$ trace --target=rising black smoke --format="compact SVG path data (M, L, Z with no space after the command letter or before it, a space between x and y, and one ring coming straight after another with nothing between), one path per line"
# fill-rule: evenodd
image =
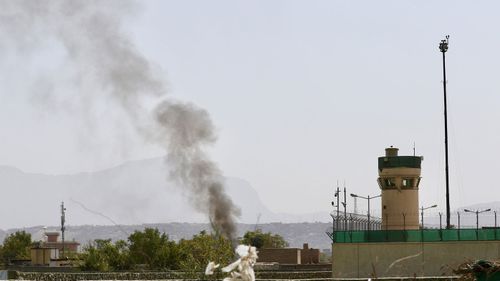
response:
M134 127L147 141L151 141L165 148L170 169L169 177L186 188L190 199L196 209L207 214L217 230L230 239L234 239L235 231L235 219L239 214L239 210L225 192L222 182L222 173L204 151L205 147L214 143L216 139L214 128L209 115L206 111L188 103L184 103L165 97L166 89L164 80L142 54L136 50L134 45L123 29L123 19L139 7L136 2L128 1L74 0L0 0L0 47L13 47L24 52L36 52L38 43L53 39L65 48L67 62L78 78L79 83L75 83L76 88L91 84L98 87L126 111ZM152 97L160 97L162 101L152 110L148 109L146 100ZM82 96L86 90L74 89Z

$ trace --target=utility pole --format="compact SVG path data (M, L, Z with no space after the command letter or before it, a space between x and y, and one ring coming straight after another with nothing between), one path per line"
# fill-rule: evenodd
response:
M336 208L337 206L336 215L336 229L338 232L339 228L339 223L340 201L340 189L337 181L337 188L335 194L336 199L337 197L337 203Z
M66 209L64 206L64 202L61 202L61 223L62 241L62 256L64 259L65 250L64 252L65 244L65 213Z
M346 208L347 210L346 192L346 188L345 181L344 182L344 202L342 203L344 208L344 231L347 231L347 213Z
M445 54L448 50L449 36L448 34L445 39L440 42L439 48L442 53L443 65L443 79L444 101L444 112L445 134L445 163L446 185L446 229L451 229L450 218L450 211L449 188L449 176L448 153L448 144L447 111L447 96L446 87L447 83L446 76L446 71Z

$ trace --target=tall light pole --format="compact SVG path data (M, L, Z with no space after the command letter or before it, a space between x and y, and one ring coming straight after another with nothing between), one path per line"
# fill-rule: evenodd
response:
M448 49L448 43L449 35L447 35L445 39L440 41L439 48L442 53L443 63L443 79L444 101L444 113L445 135L445 164L446 186L446 228L449 229L451 228L450 219L450 211L449 188L449 176L448 153L448 144L447 111L447 98L446 87L447 83L446 78L446 73L445 54Z
M351 193L350 196L355 198L359 198L366 199L368 202L368 210L367 214L368 224L368 231L370 231L370 200L376 198L381 197L381 194L371 197L369 195L366 197L361 196L354 194Z
M424 211L428 209L437 207L437 205L434 205L424 208L422 205L421 210L421 214L422 230L424 227Z
M481 213L487 212L491 211L490 207L489 209L482 210L480 211L481 210L472 211L474 210L464 209L465 212L475 213L476 215L476 230L480 229L479 228L478 220L480 212Z

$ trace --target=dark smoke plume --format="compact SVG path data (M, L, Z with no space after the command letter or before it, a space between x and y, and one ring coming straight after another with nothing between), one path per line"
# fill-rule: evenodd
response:
M216 139L213 125L207 112L191 104L182 103L164 97L166 89L164 80L144 56L137 51L123 29L123 18L138 8L137 3L128 1L72 0L0 0L0 48L8 46L13 47L21 52L35 52L39 43L53 40L60 43L66 52L66 60L78 77L75 92L85 96L87 88L97 88L119 104L129 116L133 126L147 141L151 141L165 148L170 169L169 177L183 186L188 191L188 196L197 210L207 213L215 228L228 238L234 239L235 229L235 219L239 214L239 210L225 192L222 182L222 174L215 163L211 161L204 151L205 146L213 144ZM153 110L147 109L148 98L163 97L161 101Z

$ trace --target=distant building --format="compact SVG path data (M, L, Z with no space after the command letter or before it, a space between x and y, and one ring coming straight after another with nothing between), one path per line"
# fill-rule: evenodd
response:
M31 255L31 265L34 266L55 266L55 263L52 261L59 260L59 250L56 248L48 247L44 247L41 242L36 244L36 245L31 248L30 257Z
M319 259L320 253L319 249L314 249L310 248L306 242L302 249L296 248L265 248L259 249L259 257L258 262L270 263L274 262L281 264L315 264L319 263Z
M303 249L301 249L301 264L318 264L320 261L320 250L318 249L309 248L308 243L304 243L303 245Z
M64 251L68 251L69 253L73 252L77 252L79 247L80 243L79 243L75 241L65 241L63 246L62 241L58 240L59 234L60 236L59 232L46 232L45 234L47 237L47 241L43 244L45 245L43 246L56 248L62 253L64 246Z
M52 267L67 266L71 266L71 258L72 254L77 253L79 248L80 243L73 241L67 241L63 242L58 240L59 232L46 232L46 241L41 241L35 244L31 249L31 266L45 266ZM63 252L64 247L64 256L62 256Z

